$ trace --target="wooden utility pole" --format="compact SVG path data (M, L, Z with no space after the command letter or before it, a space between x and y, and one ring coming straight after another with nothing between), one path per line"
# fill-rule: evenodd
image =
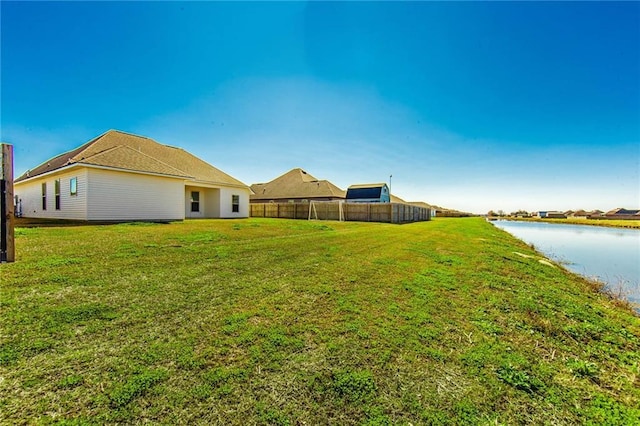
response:
M14 225L14 211L13 188L13 145L0 143L1 150L0 167L0 232L1 236L0 241L0 263L15 262Z

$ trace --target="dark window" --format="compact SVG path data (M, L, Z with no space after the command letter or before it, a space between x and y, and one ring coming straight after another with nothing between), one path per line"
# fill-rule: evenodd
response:
M191 212L199 212L200 210L199 206L200 204L199 196L199 192L197 191L191 191Z
M47 194L46 183L42 183L42 209L43 211L47 209Z
M60 180L58 179L59 180L55 180L54 190L55 200L55 208L56 210L60 210Z
M232 195L232 212L239 212L239 195Z
M70 179L70 195L77 195L77 178L75 177Z

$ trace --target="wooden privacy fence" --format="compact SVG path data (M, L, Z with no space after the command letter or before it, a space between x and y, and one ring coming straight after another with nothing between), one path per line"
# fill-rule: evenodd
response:
M431 220L430 209L422 207L398 203L368 203L324 202L314 201L309 203L250 203L250 217L257 217L299 219L342 220L349 221L403 223Z

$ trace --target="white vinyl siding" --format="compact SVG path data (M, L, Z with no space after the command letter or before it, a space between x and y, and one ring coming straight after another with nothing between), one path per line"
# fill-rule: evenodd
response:
M98 169L88 169L88 182L89 200L88 219L96 221L104 220L108 221L135 220L181 220L185 218L184 201L184 180L157 176Z
M14 194L21 200L23 217L100 221L159 220L181 220L186 217L215 218L245 218L249 216L249 188L218 187L213 185L190 185L182 179L88 167L72 167L64 171L34 178L15 184ZM199 191L199 212L191 212L191 191ZM60 180L60 210L55 209L55 180ZM47 210L42 210L42 182L47 184ZM232 212L232 195L239 195L239 212ZM71 181L76 178L77 191L75 195L71 195Z
M23 217L62 219L75 220L87 220L87 205L86 201L87 175L86 169L74 169L74 170L62 173L48 175L23 182L16 183L14 187L14 192L22 204L22 213ZM60 210L55 210L55 181L60 180ZM47 209L43 211L42 206L42 183L46 183L47 196L46 197ZM77 177L77 195L70 196L70 180Z
M220 218L244 218L249 217L249 197L250 193L249 189L239 188L220 188L220 198L222 201L220 204ZM232 195L239 195L239 212L232 212Z

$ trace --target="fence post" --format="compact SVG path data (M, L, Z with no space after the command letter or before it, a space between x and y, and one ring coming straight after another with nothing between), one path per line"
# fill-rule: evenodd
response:
M13 146L8 144L1 144L0 173L0 203L1 207L0 228L0 263L11 262L15 261L14 221L13 178Z

